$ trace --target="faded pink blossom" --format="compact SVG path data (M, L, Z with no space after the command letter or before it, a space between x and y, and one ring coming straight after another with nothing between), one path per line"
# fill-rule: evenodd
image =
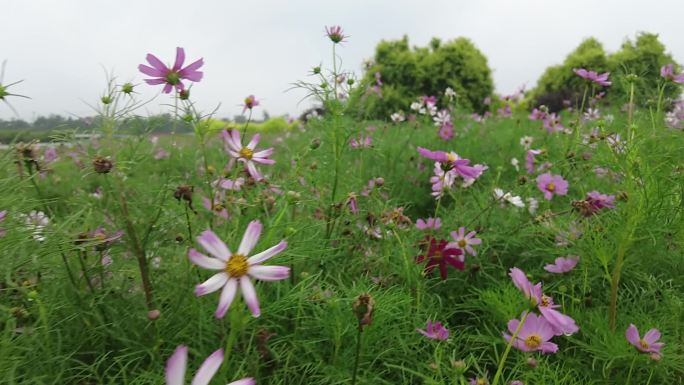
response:
M569 256L567 257L560 257L556 258L553 264L548 264L544 266L544 270L553 273L565 273L570 271L574 269L579 261L579 256Z
M536 180L538 188L543 193L546 200L551 200L554 195L566 195L568 190L568 182L559 175L553 175L549 173L545 173L538 176Z
M417 329L418 332L424 336L430 339L445 341L449 338L449 330L442 325L441 322L437 321L433 322L432 320L428 320L425 329Z
M424 220L419 218L416 222L416 227L420 230L427 230L431 229L433 230L437 230L441 228L442 223L440 218L433 218L431 217Z

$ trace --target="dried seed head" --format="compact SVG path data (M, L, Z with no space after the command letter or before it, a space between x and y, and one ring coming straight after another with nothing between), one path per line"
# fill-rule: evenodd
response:
M96 173L105 174L110 172L113 167L113 162L107 157L97 156L92 162Z
M179 201L183 200L188 202L192 202L192 195L194 191L194 186L188 185L181 185L176 188L176 189L174 193L174 198L175 198Z

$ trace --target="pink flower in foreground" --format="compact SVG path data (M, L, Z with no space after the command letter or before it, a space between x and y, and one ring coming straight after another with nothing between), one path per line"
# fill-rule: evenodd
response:
M442 223L440 218L431 218L431 217L424 220L419 218L416 222L416 227L420 230L425 230L430 229L437 230L441 227Z
M519 332L513 341L512 346L524 352L530 352L539 351L544 354L557 352L559 346L549 341L555 334L553 328L544 317L531 313L525 319L523 324L520 328ZM514 333L518 328L520 322L517 318L508 322L508 329L511 335L504 333L503 335L506 340L510 342Z
M601 86L609 86L613 83L608 80L610 72L602 73L604 74L599 74L594 71L589 71L583 68L578 69L574 69L575 74L590 82L594 83Z
M451 244L456 247L467 252L472 256L476 256L477 254L475 250L472 246L481 244L482 240L476 237L477 233L475 231L471 231L466 234L464 227L460 227L457 231L452 231L450 234L454 240Z
M420 147L417 148L420 155L424 157L441 163L447 166L457 174L464 178L471 178L476 179L483 172L480 170L468 165L470 165L470 160L461 158L455 152L433 151Z
M255 148L260 139L260 134L255 134L247 145L243 147L239 131L234 129L229 131L223 130L224 148L233 159L244 163L250 175L256 180L264 179L257 169L255 163L273 165L276 161L268 158L273 152L273 148L269 148L261 151L255 152Z
M563 257L556 258L554 264L547 264L544 268L547 272L554 273L565 273L570 271L574 269L579 261L579 256L568 256L567 258Z
M184 384L187 361L188 350L187 346L182 345L177 347L173 355L168 360L166 364L165 376L167 385L182 385ZM192 385L208 385L211 380L218 370L224 359L224 349L219 349L206 358L193 378ZM252 378L245 378L230 383L227 385L255 385L256 381Z
M633 324L630 324L625 334L626 339L638 350L645 353L659 353L664 345L664 343L658 341L662 335L658 329L653 328L646 332L643 338L640 337L637 327Z
M552 298L542 293L542 284L538 283L534 285L528 280L524 272L518 268L511 268L510 275L514 284L525 296L529 300L531 305L536 306L542 315L548 322L557 336L562 334L571 335L578 331L579 329L572 318L563 314L556 310L560 305L555 305Z
M185 90L185 86L182 80L188 80L194 82L200 82L204 73L197 70L203 65L203 59L200 59L182 69L185 59L185 53L183 48L177 46L176 53L176 58L173 67L169 68L155 56L151 54L146 55L146 60L151 66L140 64L138 67L139 71L154 78L143 80L150 85L157 85L164 84L163 93L170 93L174 87L179 92Z
M669 64L662 67L661 68L660 73L663 78L667 80L672 81L679 84L684 84L684 73L676 74L674 73L673 64Z
M260 315L260 308L252 278L264 281L274 281L286 279L289 275L290 268L282 266L263 266L262 263L283 251L287 246L287 242L282 240L277 245L250 257L247 255L253 250L259 239L262 229L262 225L257 219L249 223L242 240L236 253L232 253L228 247L210 230L205 231L197 238L198 242L212 257L205 256L194 249L189 250L188 255L192 263L207 269L221 271L196 287L195 294L201 296L214 292L222 288L218 306L215 314L215 318L222 318L230 306L236 295L239 287L246 303L255 318Z
M244 114L249 108L250 111L255 107L260 105L260 102L256 99L254 95L248 95L244 100L243 109L242 113Z
M543 193L546 200L551 200L554 195L566 195L568 190L568 182L559 175L553 175L549 173L539 175L536 179L538 188Z
M449 339L449 330L444 327L441 323L437 321L433 323L432 319L427 321L426 329L417 329L418 332L424 336L430 339L441 340L443 341Z

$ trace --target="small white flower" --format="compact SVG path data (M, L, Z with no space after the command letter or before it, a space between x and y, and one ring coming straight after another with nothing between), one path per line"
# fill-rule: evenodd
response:
M447 87L444 93L444 94L450 101L457 97L457 93L450 87Z
M398 111L390 115L391 120L395 123L399 123L405 120L404 112L402 111Z
M511 165L517 170L515 171L519 171L519 160L515 157L511 159Z
M520 140L520 144L527 150L529 150L534 139L530 136L523 136Z
M445 109L440 111L433 117L433 119L435 126L440 127L447 123L447 122L451 122L451 118L450 114L448 110Z
M538 200L532 197L528 197L530 198L527 198L528 208L528 212L533 215L534 215L538 207Z
M522 208L526 207L520 196L515 196L508 192L504 193L503 189L495 188L493 193L496 200L501 202L501 207L505 207L507 203L516 207Z

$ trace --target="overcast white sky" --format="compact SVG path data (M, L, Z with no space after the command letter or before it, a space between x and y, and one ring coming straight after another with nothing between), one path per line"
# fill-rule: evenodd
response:
M616 51L624 39L642 31L656 32L678 62L684 63L684 0L472 0L430 1L408 0L253 0L249 1L215 0L198 1L162 0L1 0L0 60L8 60L4 83L25 79L9 91L29 96L32 100L10 99L22 119L33 120L36 116L53 113L80 116L92 115L92 111L84 102L96 103L105 88L104 68L112 70L121 82L141 83L144 76L136 70L149 51L168 63L173 60L176 45L186 48L187 63L202 56L205 61L203 81L193 87L193 97L202 109L209 110L220 102L219 117L230 117L241 112L239 105L247 94L255 94L270 115L295 114L308 107L309 103L298 104L302 92L284 92L292 82L304 78L312 66L330 61L330 43L324 36L324 26L339 24L351 36L340 51L347 69L360 70L363 59L372 57L375 45L382 39L396 39L407 33L412 44L424 45L434 36L447 40L461 36L469 37L486 55L493 70L497 93L511 93L522 83L531 87L546 67L558 63L586 37L596 36L608 51ZM146 109L151 113L161 112L169 99L164 95ZM142 84L137 88L145 96L153 96L161 88ZM0 118L8 119L15 116L4 104L0 104Z

